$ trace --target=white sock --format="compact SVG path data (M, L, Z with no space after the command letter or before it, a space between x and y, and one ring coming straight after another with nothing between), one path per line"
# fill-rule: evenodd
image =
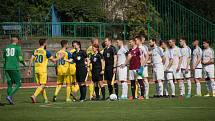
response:
M188 95L191 95L191 80L189 79L187 79L188 89Z
M164 91L165 95L169 95L168 90L168 80L165 80L164 83Z
M158 91L160 96L163 96L163 83L161 82L158 83L159 87L159 91Z
M145 95L146 97L149 96L149 85L148 80L146 81L144 81L145 89Z
M201 95L201 85L198 81L196 84L196 93L197 95Z
M173 81L174 80L170 80L170 83L172 94L173 95L175 96L175 85Z
M127 82L123 82L122 85L122 97L126 97L127 98L128 87Z
M180 95L184 95L184 84L182 80L179 82L179 85Z
M212 78L211 80L211 83L212 93L215 93L215 82Z

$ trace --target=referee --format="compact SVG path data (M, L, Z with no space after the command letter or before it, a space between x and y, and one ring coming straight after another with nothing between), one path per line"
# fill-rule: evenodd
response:
M108 87L109 93L109 95L113 94L113 88L111 84L112 80L113 74L116 73L116 68L113 67L116 67L117 55L116 49L112 44L112 42L110 38L105 38L105 43L106 47L103 52L103 56L105 61L105 69L104 76L105 80L107 80ZM114 86L115 92L118 98L118 84L114 82Z
M76 64L76 79L79 85L80 91L80 100L81 102L85 101L87 88L86 87L86 82L85 82L87 74L88 68L86 66L87 60L88 62L87 57L87 55L85 51L83 50L81 50L81 43L78 41L74 41L74 48L77 50L73 53L72 58L73 60Z

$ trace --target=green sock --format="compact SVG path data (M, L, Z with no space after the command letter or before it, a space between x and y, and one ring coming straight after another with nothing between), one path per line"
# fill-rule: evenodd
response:
M21 87L21 83L17 83L15 87L9 94L9 96L13 96L19 89Z
M12 91L12 84L11 80L8 80L7 82L8 86L7 91L7 93L9 96Z

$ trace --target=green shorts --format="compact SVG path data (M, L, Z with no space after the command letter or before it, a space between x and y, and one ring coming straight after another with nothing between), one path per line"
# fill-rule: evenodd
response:
M5 70L5 73L7 81L11 81L13 84L17 84L21 82L21 80L20 71L18 70Z

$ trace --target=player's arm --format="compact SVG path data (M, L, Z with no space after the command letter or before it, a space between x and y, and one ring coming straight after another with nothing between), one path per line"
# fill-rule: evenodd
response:
M144 59L143 63L144 61L143 65L146 65L148 62L149 58L149 54L150 53L146 52L144 54Z
M214 64L214 53L215 52L211 51L210 56L210 60L207 62L203 62L204 65L207 65Z
M101 60L102 67L102 71L101 74L104 74L105 64L105 62L103 58Z
M26 66L26 64L23 57L21 49L21 47L18 47L18 56L19 62L25 66Z
M173 54L172 50L168 50L169 54L168 52L169 56L169 63L166 69L167 70L168 70L172 67L173 63Z
M179 71L182 63L182 58L183 60L181 50L179 50L179 63L178 64L177 71Z
M29 62L28 73L28 75L31 75L32 71L32 64L35 59L35 56L33 54Z
M114 67L118 66L117 65L117 53L115 47L113 47L114 60ZM116 68L114 68L113 72L115 73L116 72Z

